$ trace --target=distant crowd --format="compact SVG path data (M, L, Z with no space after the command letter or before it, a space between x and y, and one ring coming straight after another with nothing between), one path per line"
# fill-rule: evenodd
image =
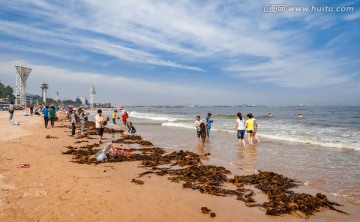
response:
M57 111L66 111L66 115L72 126L72 131L71 136L75 136L77 123L80 123L80 132L83 136L87 124L90 113L85 111L83 108L74 108L70 106L66 108L57 106L41 105L35 108L32 105L24 115L43 115L45 128L47 129L50 121L51 128L55 126L55 121L59 119L56 114ZM235 130L240 147L254 144L255 141L260 142L257 136L258 126L257 122L252 113L248 113L246 116L247 120L245 121L241 113L239 112L236 117L234 132ZM213 122L211 113L208 113L205 119L205 122L202 121L200 116L196 116L195 124L197 137L199 142L205 143L206 139L210 137L210 133ZM135 134L136 130L131 121L128 121L129 115L125 110L120 117L116 116L119 110L115 109L112 114L111 118L113 125L113 129L116 129L117 125L117 121L121 121L128 134ZM105 118L102 113L102 109L98 109L95 118L95 126L100 144L103 136L104 128L110 120L110 117ZM14 125L18 124L13 118L15 107L12 101L8 110L10 114L9 119ZM298 114L299 119L303 118L302 114ZM245 141L245 134L247 134L247 145ZM266 116L272 117L271 112Z
M71 136L75 136L78 123L80 123L80 134L84 135L87 125L90 114L89 112L85 112L84 108L75 108L71 106L65 107L51 105L51 106L42 104L34 108L32 105L27 108L24 107L23 115L27 116L38 115L42 115L44 120L44 127L48 128L50 121L50 126L53 127L55 126L55 122L60 120L56 112L65 112L65 116L70 122L72 126ZM102 109L98 109L95 118L95 126L98 136L98 140L101 144L104 131L104 128L110 120L110 117L105 118L102 113ZM121 120L125 129L128 134L135 134L136 130L131 121L128 121L129 116L127 112L123 111L122 116L121 114ZM9 114L9 121L18 125L18 123L13 118L15 110L15 106L12 101L8 108ZM117 115L118 110L116 108L112 115L113 128L116 129L117 123L120 119Z

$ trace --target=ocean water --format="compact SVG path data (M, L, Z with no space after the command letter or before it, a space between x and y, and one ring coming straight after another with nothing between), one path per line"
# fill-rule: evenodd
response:
M169 108L139 107L128 107L130 119L134 124L139 134L152 141L155 145L166 148L185 149L200 153L211 153L211 159L232 165L250 172L261 169L275 171L299 180L312 187L324 192L333 194L340 197L349 202L360 205L360 107L348 106L321 107L299 106L297 107L203 107L187 108L183 107ZM245 116L250 112L254 115L259 127L258 134L261 143L245 149L239 148L234 130L237 112L241 112ZM212 113L213 124L210 137L204 145L199 145L196 138L194 122L197 114L204 120L208 112ZM112 111L104 111L105 116L111 116ZM303 114L303 119L297 119L299 113ZM272 113L272 117L267 117L268 113Z

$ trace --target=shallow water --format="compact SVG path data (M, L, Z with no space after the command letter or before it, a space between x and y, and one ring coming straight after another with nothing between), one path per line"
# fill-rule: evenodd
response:
M202 153L210 153L213 159L232 165L250 172L261 169L274 171L299 180L310 186L325 192L331 193L342 198L346 201L360 205L360 159L359 138L358 134L360 125L359 107L228 107L209 107L207 108L164 108L147 112L149 108L133 108L129 118L134 124L138 133L158 146L166 148L184 149ZM234 130L236 109L246 114L251 111L255 116L260 127L259 136L261 143L247 148L239 148ZM213 113L214 123L210 138L204 145L199 145L195 136L194 117L197 113L206 114L208 110ZM296 118L299 110L305 117L300 120ZM270 111L274 117L265 117Z

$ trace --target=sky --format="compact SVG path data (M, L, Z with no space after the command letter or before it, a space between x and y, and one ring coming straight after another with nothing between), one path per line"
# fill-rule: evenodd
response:
M360 0L329 1L317 0L221 0L217 1L207 0L69 0L65 1L33 0L1 0L0 15L0 82L15 87L15 63L19 62L33 69L27 81L27 93L41 95L40 83L45 82L49 86L48 95L54 99L57 90L61 99L73 99L77 96L89 96L90 89L94 86L96 91L95 102L107 102L124 105L236 105L244 104L265 105L360 105ZM297 9L310 11L294 11L294 7L310 7Z

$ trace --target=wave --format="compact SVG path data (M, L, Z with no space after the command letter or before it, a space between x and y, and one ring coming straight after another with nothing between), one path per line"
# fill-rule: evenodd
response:
M289 142L299 143L311 145L315 145L319 146L336 148L345 149L350 149L359 150L360 152L360 147L352 144L345 144L338 142L328 142L316 140L307 139L297 138L289 136L279 135L273 135L261 133L259 133L259 137L263 137L269 139L280 141L284 141Z
M191 129L195 129L195 125L194 124L186 123L182 123L170 122L166 122L161 124L162 126L173 127L177 127Z
M214 115L214 118L217 119L234 119L238 118L237 115L233 114L235 115L218 114ZM259 116L255 116L255 119L272 118L271 117L266 115L263 115ZM246 119L246 114L244 114L243 117L243 119Z
M131 117L143 119L153 120L156 121L171 122L182 121L189 120L189 119L182 116L174 116L166 115L151 113L144 113L133 111L128 115Z
M320 146L327 147L337 148L342 149L348 149L359 150L360 152L360 147L356 141L346 144L341 142L335 141L326 140L326 138L319 140L319 138L315 137L304 138L293 136L295 135L287 135L271 134L267 133L262 130L261 130L258 135L260 138L264 138L272 140L289 142ZM161 124L161 126L172 127L177 127L196 130L194 124L190 123L178 122L166 122ZM212 132L226 133L233 134L234 130L227 129L226 127L221 127L220 125L220 128L214 127L212 128ZM300 134L299 131L293 132L295 134Z

